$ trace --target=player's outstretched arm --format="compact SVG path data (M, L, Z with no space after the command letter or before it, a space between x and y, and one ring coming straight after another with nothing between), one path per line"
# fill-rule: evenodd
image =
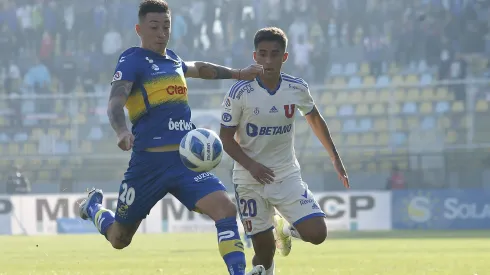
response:
M336 149L336 147L333 141L327 125L323 117L318 111L315 105L312 111L305 116L308 123L319 140L327 151L336 169L340 179L346 188L349 188L349 183L347 174L341 159Z
M208 79L212 79L216 80L221 79L253 80L256 77L261 74L263 74L263 68L261 65L255 64L249 66L243 69L234 69L219 65L207 62L199 61L194 61L192 62L184 62L187 69L185 73L185 77L193 78Z
M268 184L273 182L274 178L274 174L272 170L259 163L255 161L247 155L245 153L240 146L236 141L234 137L236 131L236 127L227 127L222 125L220 131L220 138L222 141L224 150L226 151L229 156L239 163L246 169L250 172L250 173L259 183L264 184Z
M118 80L113 82L109 99L107 112L109 119L111 125L118 137L118 145L121 149L126 151L131 149L133 144L134 138L130 131L127 129L124 107L128 98L132 88L133 82L125 80Z

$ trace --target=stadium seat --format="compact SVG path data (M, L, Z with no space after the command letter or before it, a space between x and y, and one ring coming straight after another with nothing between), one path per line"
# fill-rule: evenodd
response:
M452 144L456 143L457 139L457 133L451 130L450 130L446 133L445 142L451 144Z
M38 152L36 144L31 143L27 143L23 145L22 151L23 155L36 155Z
M377 131L386 131L388 128L388 120L384 118L381 118L374 121L374 129Z
M363 100L367 103L369 103L378 102L379 100L378 96L379 94L380 93L374 90L367 90L364 94Z
M354 107L351 105L343 105L339 108L338 115L343 116L350 116L354 115Z
M443 129L449 129L451 126L451 120L447 117L443 116L438 118L437 123L438 128Z
M354 91L350 93L349 97L351 102L354 103L365 103L364 98L363 100L363 95L361 91Z
M61 134L60 129L56 128L49 128L47 134L47 135L57 139L61 137Z
M357 127L356 122L354 119L349 119L345 121L344 121L342 129L342 131L348 133L355 132L357 131Z
M444 101L441 101L436 103L436 113L442 114L448 112L449 110L449 106L450 106L448 102Z
M336 93L335 103L350 103L349 96L349 92L345 91L340 91Z
M388 76L384 75L381 76L380 75L376 81L376 86L379 87L385 87L389 85L390 83L390 78Z
M371 172L376 172L377 170L377 163L373 162L368 162L366 165L366 170L370 171Z
M434 90L431 88L425 88L421 91L420 96L421 100L434 100L435 98Z
M360 77L356 76L353 76L349 78L349 81L347 85L350 88L358 88L362 85L362 81Z
M332 92L328 91L324 92L323 92L320 98L321 105L322 104L332 104L334 101L334 94Z
M327 104L323 111L323 114L327 117L333 117L337 115L337 110L336 106L335 106L331 104Z
M479 100L476 105L476 111L479 112L484 112L488 111L488 102L485 100Z
M420 101L421 98L420 93L420 89L409 89L407 92L406 96L406 100L415 102Z
M409 117L407 118L406 119L406 124L407 128L412 129L420 128L419 127L419 118L417 117Z
M394 85L403 85L405 82L403 76L399 75L397 75L393 77L391 83Z
M422 61L419 61L417 68L418 73L421 74L426 73L428 70L428 66L426 61L424 60L420 60Z
M92 143L90 141L84 140L83 140L81 144L80 151L83 153L91 153L92 151Z
M392 115L398 115L400 113L401 109L399 103L390 103L392 104L388 104L388 113Z
M361 135L361 145L366 146L370 146L375 145L375 138L373 133L369 133Z
M390 102L392 99L392 94L390 89L381 89L376 91L378 95L379 99L379 102Z
M386 110L384 105L381 103L377 103L372 105L370 112L371 115L382 115L386 114Z
M359 123L359 130L365 132L371 130L373 126L373 122L371 118L362 118Z
M389 141L388 134L386 132L378 134L376 139L376 143L378 146L382 146L384 147L389 145Z
M364 116L368 114L369 113L369 109L367 104L359 104L358 106L357 104L356 111L355 115L360 116Z
M376 81L374 77L372 76L368 76L364 77L363 81L363 85L370 86L374 86L376 83Z
M464 106L464 102L462 101L455 101L457 102L453 102L451 110L452 112L457 113L463 112L465 110Z
M342 127L341 128L341 123L340 121L336 119L331 119L333 120L328 120L327 122L330 132L337 133L335 132L340 132ZM308 129L309 128L306 122L305 125Z
M72 130L68 128L69 129L65 129L63 133L62 139L66 141L71 141L72 139Z
M407 143L407 136L405 133L401 132L397 132L391 135L390 144L394 145L395 146L401 146Z
M342 64L335 63L333 64L332 65L330 71L330 76L337 76L342 75L343 71L343 67Z
M363 77L364 76L370 75L370 69L369 64L365 63L362 63L360 69L360 73Z
M24 142L28 140L29 139L29 135L27 133L23 132L18 132L17 134L16 132L13 138L14 142Z
M348 134L346 140L346 145L349 146L359 146L360 143L358 134Z
M432 76L432 75L426 73L424 74L423 74L420 80L420 84L423 85L427 85L431 84L433 79Z
M342 87L346 85L346 81L344 77L335 77L334 79L333 77L331 84L335 86L339 86Z
M395 101L402 102L406 101L406 97L407 95L406 91L402 88L397 88L394 93L394 97Z
M344 74L348 76L354 75L357 74L358 70L358 67L356 63L351 62L351 63L346 64L345 68L344 69Z
M433 109L432 103L430 102L422 102L420 106L420 113L423 114L428 114L432 113Z
M436 127L436 121L434 117L428 116L423 118L421 124L421 128L424 130L430 130Z
M419 82L418 76L416 75L410 74L412 75L408 75L405 80L406 84L411 85L418 84Z
M407 102L403 104L402 112L405 114L415 114L417 111L417 105L413 102Z
M8 154L12 156L18 156L19 154L19 145L14 143L8 145Z
M449 100L449 94L447 88L443 87L438 87L436 91L435 98L439 100Z
M405 128L403 119L402 118L396 117L397 118L393 118L391 124L392 122L392 127L396 130L403 130Z

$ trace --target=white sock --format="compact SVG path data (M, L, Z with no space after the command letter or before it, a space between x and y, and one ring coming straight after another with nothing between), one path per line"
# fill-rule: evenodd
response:
M294 227L290 225L291 226L287 226L283 227L283 232L285 235L293 237L293 238L302 239L299 233Z
M272 264L270 268L266 270L266 275L274 275L275 273L275 265L273 261Z

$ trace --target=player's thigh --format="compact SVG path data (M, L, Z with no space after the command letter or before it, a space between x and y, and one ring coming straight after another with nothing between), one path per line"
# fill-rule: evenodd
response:
M247 235L252 237L260 233L273 230L273 218L275 211L273 206L272 206L264 195L264 185L258 184L242 184L238 185L235 185L235 194L239 215Z
M300 175L296 175L284 180L280 183L268 185L265 188L265 192L269 199L269 200L286 220L295 227L300 224L311 219L316 220L325 218L325 215L319 206L312 193L308 188L307 184L303 182ZM315 226L312 230L320 229L321 224L315 223Z
M225 187L215 175L209 172L201 173L194 172L189 170L182 165L181 169L182 173L178 180L176 186L168 191L175 196L187 209L205 214L216 221L228 217L232 217L236 216L236 208L227 193Z
M146 218L153 206L166 195L168 186L164 184L169 176L167 167L162 163L160 153L140 152L133 153L129 165L119 189L118 201L115 215L115 219L119 224L128 225L132 225Z

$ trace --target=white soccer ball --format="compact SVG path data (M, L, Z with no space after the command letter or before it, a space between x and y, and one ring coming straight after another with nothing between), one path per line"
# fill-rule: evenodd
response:
M196 172L208 172L215 168L221 161L223 153L223 145L218 135L212 130L201 128L197 128L187 133L182 139L179 148L180 157L184 165L189 169Z

